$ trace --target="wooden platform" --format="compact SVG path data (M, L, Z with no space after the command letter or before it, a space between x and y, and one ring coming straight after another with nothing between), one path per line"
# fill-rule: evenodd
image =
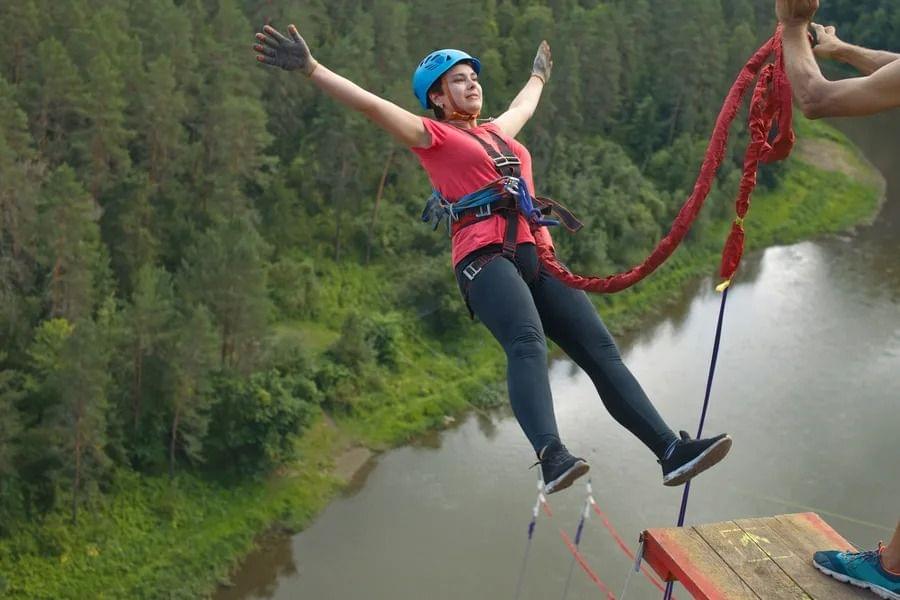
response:
M694 598L709 600L761 600L777 599L816 600L873 599L872 594L824 575L811 565L814 551L832 549L845 550L854 548L815 513L799 513L772 517L745 519L680 528L648 529L641 534L644 544L644 559L665 581L679 581Z

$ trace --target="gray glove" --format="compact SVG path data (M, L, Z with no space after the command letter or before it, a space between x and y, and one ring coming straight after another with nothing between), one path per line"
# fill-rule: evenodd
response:
M545 39L539 46L533 65L532 75L536 76L542 80L545 85L549 80L553 64L549 45Z
M256 33L256 39L263 43L252 46L258 53L257 60L267 65L278 67L288 71L301 70L308 78L319 64L312 56L308 46L294 25L289 25L288 31L292 39L289 39L267 24L263 29L264 33Z

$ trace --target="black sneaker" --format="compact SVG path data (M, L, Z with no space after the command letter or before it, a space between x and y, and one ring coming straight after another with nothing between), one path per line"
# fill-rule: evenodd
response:
M544 494L550 494L562 490L572 485L575 480L588 472L589 466L584 459L572 456L561 442L553 441L542 449L538 455L538 461L535 465L540 464L544 483Z
M733 441L726 433L710 438L692 440L687 432L680 431L681 438L675 442L665 458L658 461L662 466L664 486L677 486L681 485L722 460L730 450Z

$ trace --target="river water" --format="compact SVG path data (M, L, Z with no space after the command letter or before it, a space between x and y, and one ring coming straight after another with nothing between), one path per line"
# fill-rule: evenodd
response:
M900 515L900 123L896 112L876 118L837 122L888 179L888 200L874 224L851 234L774 248L747 257L729 296L721 352L705 433L729 431L735 442L728 459L693 482L687 524L814 510L853 543L867 548L889 537ZM488 415L471 415L453 428L377 457L351 492L333 502L306 530L292 537L275 540L249 558L235 578L235 586L218 594L218 600L274 598L329 600L428 600L513 598L525 550L527 528L536 493L533 455L515 421L507 411ZM595 499L632 548L641 529L675 524L682 489L664 488L653 455L606 414L589 379L566 359L551 365L551 378L561 433L569 448L589 459ZM625 359L672 428L697 431L720 298L705 279L663 318L620 342ZM539 518L520 598L561 598L571 562L558 530L574 531L585 497L583 485L549 497L554 516ZM631 565L597 518L587 521L581 545L585 558L618 597ZM571 578L568 599L603 597L577 566ZM645 579L634 576L627 590L629 600L662 596Z

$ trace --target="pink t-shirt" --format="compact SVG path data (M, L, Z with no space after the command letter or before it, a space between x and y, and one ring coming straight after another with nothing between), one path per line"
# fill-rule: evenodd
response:
M431 145L426 148L411 148L428 174L433 187L452 203L500 177L492 161L482 146L467 133L454 126L424 117L423 123L431 135ZM505 232L505 217L496 214L461 229L452 237L452 262L454 266L473 251L491 244L502 244ZM495 148L497 144L489 132L493 131L501 137L521 161L521 176L525 179L532 194L535 190L532 174L532 163L529 151L520 143L506 135L494 123L486 123L469 130ZM537 243L553 245L546 227L541 227L532 232L526 219L520 214L516 243Z

